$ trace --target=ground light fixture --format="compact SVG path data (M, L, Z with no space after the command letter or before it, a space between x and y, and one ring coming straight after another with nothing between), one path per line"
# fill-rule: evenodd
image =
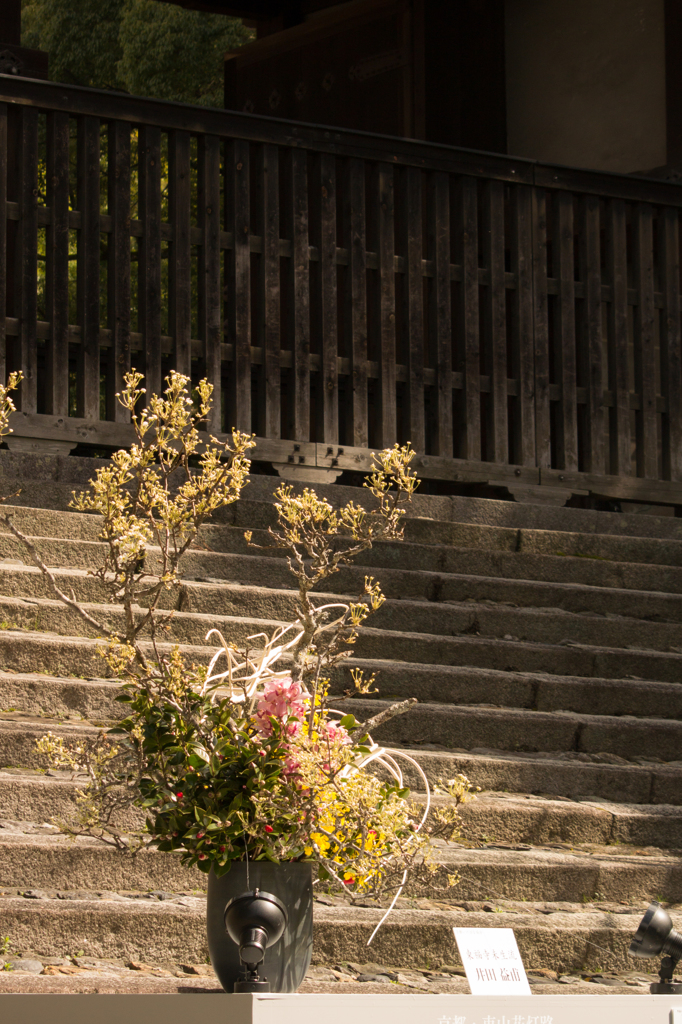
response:
M239 947L240 960L245 973L245 978L234 983L234 992L269 992L269 984L266 978L259 978L258 968L263 963L266 949L279 941L283 934L287 923L287 911L283 903L274 895L255 888L231 899L225 907L224 916L226 930L230 937Z
M630 955L645 958L651 958L662 955L659 973L659 982L650 985L651 994L682 994L682 984L673 982L673 975L676 967L682 956L682 934L674 930L670 916L655 900L650 905L643 917L629 947Z

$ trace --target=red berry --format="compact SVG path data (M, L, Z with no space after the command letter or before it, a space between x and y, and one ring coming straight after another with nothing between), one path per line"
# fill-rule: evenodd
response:
M265 831L268 833L274 832L272 826L268 825L265 825Z

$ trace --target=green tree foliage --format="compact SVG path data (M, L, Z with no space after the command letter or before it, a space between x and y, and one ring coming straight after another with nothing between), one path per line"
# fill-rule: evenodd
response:
M49 55L50 77L54 80L96 88L123 90L135 94L210 106L223 106L223 55L252 39L252 33L237 19L188 10L155 0L22 0L22 45L46 50Z

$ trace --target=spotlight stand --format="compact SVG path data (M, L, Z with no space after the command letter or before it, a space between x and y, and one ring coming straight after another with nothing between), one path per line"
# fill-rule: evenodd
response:
M650 905L640 923L629 949L631 955L644 958L652 958L663 954L659 970L659 981L650 985L650 993L655 994L682 994L682 983L673 982L674 972L682 956L682 934L674 930L670 916L654 901Z
M270 992L270 986L266 978L260 978L258 968L262 965L267 948L274 945L283 935L287 922L287 911L283 903L275 895L256 889L232 898L226 905L224 913L225 928L232 939L239 947L240 962L246 973L246 977L234 983L234 992Z
M671 956L664 956L661 961L659 971L659 982L653 983L650 987L651 994L682 994L682 983L673 983L673 976L680 958Z

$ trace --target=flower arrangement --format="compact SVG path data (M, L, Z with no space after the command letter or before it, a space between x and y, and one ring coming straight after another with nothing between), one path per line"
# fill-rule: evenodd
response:
M177 646L168 645L173 614L162 608L162 594L180 585L180 561L210 513L238 497L247 475L250 438L234 433L232 445L199 435L210 406L211 388L203 381L193 401L187 378L171 373L164 397L152 396L143 414L136 414L144 394L140 375L132 372L120 400L130 412L138 443L128 452L118 452L93 481L90 494L77 496L74 507L102 515L107 557L95 574L123 608L122 627L99 622L60 589L55 578L7 515L3 521L23 542L58 596L100 629L109 673L120 681L126 716L95 739L75 745L48 733L37 745L52 764L87 776L74 819L57 822L66 834L93 836L129 853L149 845L179 855L184 863L221 876L238 860L315 861L319 878L355 897L399 892L408 874L433 871L429 855L435 841L459 838L458 805L471 797L471 786L463 775L441 784L452 800L435 809L430 806L429 785L418 764L405 753L383 749L373 740L371 731L415 701L378 705L379 713L364 723L333 709L329 683L336 665L349 656L363 622L385 600L377 583L369 576L357 601L320 603L313 589L378 540L402 538L402 516L417 484L409 446L382 451L366 483L376 506L370 510L351 502L336 510L309 488L298 496L288 484L276 491L277 526L269 531L267 546L285 548L298 585L296 621L250 639L248 648L239 649L214 628L205 639L219 642L208 664L189 663ZM426 799L419 808L411 804L399 762L403 757L422 781ZM353 669L354 694L375 693L374 680ZM120 824L132 807L144 813L144 824L134 829ZM0 393L0 420L8 401Z

